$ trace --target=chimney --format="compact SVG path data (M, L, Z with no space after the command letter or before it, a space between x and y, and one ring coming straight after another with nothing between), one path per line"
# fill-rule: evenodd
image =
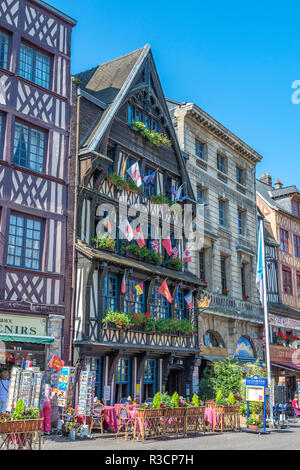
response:
M260 181L272 187L272 178L269 173L266 173L261 176Z
M281 189L283 186L283 184L278 178L275 183L275 189Z

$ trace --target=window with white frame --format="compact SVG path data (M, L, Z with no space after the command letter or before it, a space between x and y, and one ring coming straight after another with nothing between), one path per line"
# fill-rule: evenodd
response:
M36 84L48 89L51 88L51 57L43 53L36 49L25 44L21 44L20 51L19 74L22 77Z
M46 143L47 141L46 132L30 126L17 120L15 124L14 143L14 163L41 173L45 171L46 161Z

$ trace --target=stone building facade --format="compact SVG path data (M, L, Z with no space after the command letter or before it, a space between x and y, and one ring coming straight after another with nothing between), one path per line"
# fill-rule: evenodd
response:
M207 291L212 301L209 309L203 313L199 323L199 335L202 357L209 360L218 357L236 357L258 359L262 358L263 311L258 296L256 285L257 220L256 197L256 164L263 159L260 155L201 109L194 104L181 103L168 100L168 104L181 148L186 158L186 165L196 199L199 204L204 204L204 246L199 252L195 251L191 268L199 278L207 283Z

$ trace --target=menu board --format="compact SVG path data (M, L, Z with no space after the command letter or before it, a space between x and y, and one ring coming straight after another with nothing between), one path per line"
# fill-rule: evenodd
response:
M89 416L92 414L94 401L95 391L95 387L96 371L82 371L80 377L80 387L78 407L78 414L82 416Z
M59 373L58 383L57 396L57 403L59 407L70 407L72 406L74 386L75 376L75 367L64 367Z

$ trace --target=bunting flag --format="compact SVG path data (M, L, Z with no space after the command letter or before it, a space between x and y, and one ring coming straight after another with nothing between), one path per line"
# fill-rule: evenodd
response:
M141 226L139 226L139 227L135 229L133 233L135 241L136 241L140 248L143 248L145 245L145 241L142 229L141 230Z
M185 300L189 308L192 308L193 306L193 292L191 291L186 297L185 295Z
M50 368L55 370L59 372L61 371L64 365L65 364L63 360L62 360L56 356L53 356L53 357L50 361L48 365Z
M133 165L128 169L127 168L127 172L132 179L138 187L142 186L142 181L138 162L137 162Z
M172 246L172 242L170 238L170 236L168 237L164 240L163 240L162 244L166 251L169 256L171 256L173 252Z
M183 254L183 261L184 263L188 263L192 261L191 252L188 248Z
M152 183L156 175L158 170L157 170L150 175L146 176L143 177L143 182L146 184L144 185L148 185Z
M173 255L173 259L176 260L177 260L179 255L179 251L177 247L174 247L172 251Z
M133 239L133 231L131 226L127 218L124 218L119 226L119 230L123 233L125 237L128 241L132 241Z
M139 295L143 295L144 291L143 283L141 283L137 285L136 284L135 288L138 294Z
M158 293L165 297L169 303L172 303L173 300L167 285L166 281L164 281L162 285L158 290Z
M160 245L159 242L159 241L160 240L156 239L152 241L151 242L151 249L157 254L158 254Z
M122 294L125 294L126 292L126 272L125 270L122 281L121 290Z

